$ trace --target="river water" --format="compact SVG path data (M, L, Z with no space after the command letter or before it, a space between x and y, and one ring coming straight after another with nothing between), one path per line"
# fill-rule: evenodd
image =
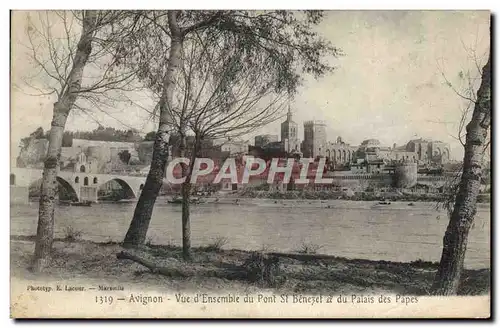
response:
M379 205L375 202L344 201L340 200L326 201L296 201L246 200L244 204L200 204L191 206L192 246L207 245L218 237L227 238L226 250L233 248L251 250L265 249L277 251L297 251L303 243L321 246L318 253L354 258L397 261L411 261L419 259L427 261L439 261L442 248L442 241L448 220L445 212L436 210L434 203L416 203L412 206L402 202L394 202L390 205ZM56 237L64 237L64 229L69 226L82 232L82 238L97 241L121 241L126 234L136 203L101 203L88 207L69 207L63 206L56 208L55 231ZM470 233L465 262L466 268L484 268L490 266L490 213L489 204L478 204L478 210L473 228ZM181 244L181 207L159 199L155 207L147 238L155 244ZM28 205L11 205L11 235L36 235L38 203Z

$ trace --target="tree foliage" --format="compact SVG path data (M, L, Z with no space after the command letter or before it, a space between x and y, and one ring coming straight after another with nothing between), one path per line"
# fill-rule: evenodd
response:
M143 140L146 141L154 141L156 136L156 132L154 131L150 131L152 132L148 132L145 136Z
M104 127L100 126L100 127L91 131L74 131L76 132L68 131L64 133L68 135L75 139L80 139L101 141L120 142L137 142L142 140L142 138L139 134L137 130L130 129L124 130L117 129L110 127Z
M118 155L120 159L123 163L128 165L130 161L131 157L131 153L127 150L123 150L118 153Z
M177 15L177 20L183 39L184 56L188 55L187 50L192 42L205 44L205 50L211 48L212 56L214 49L230 51L231 70L235 73L242 70L260 70L261 82L271 84L276 93L286 92L293 95L303 81L303 73L309 74L315 77L320 77L334 69L332 60L343 53L320 36L314 27L320 23L323 17L323 11L290 11L280 10L278 11L180 11ZM157 95L162 94L165 73L168 63L168 49L170 48L171 36L166 11L141 11L139 12L127 12L126 19L116 22L114 29L134 30L130 33L125 33L125 37L119 46L120 64L126 67L137 67L139 78ZM225 83L229 85L236 75L226 74ZM199 56L208 56L208 53L195 53Z

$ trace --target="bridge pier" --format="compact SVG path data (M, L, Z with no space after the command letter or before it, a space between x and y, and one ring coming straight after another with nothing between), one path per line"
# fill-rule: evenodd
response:
M17 204L29 204L29 187L11 185L10 188L10 203Z
M80 186L80 190L79 201L90 201L94 203L98 203L98 187L94 186Z

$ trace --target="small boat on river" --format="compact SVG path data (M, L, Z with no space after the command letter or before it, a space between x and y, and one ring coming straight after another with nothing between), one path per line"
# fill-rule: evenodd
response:
M178 196L174 197L170 200L167 200L168 203L173 204L181 204L183 203L183 199L180 197L176 197ZM193 197L195 198L190 198L190 203L193 204L199 204L203 202L199 198Z
M92 202L90 201L60 201L59 204L65 206L81 206L90 207L92 206Z

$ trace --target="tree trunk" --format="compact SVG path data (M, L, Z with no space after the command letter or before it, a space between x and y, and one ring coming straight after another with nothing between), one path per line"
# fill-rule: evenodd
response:
M168 154L169 127L164 124L159 127L157 132L153 148L152 160L149 172L145 184L137 202L133 217L123 243L123 247L134 247L144 243L145 241L155 203L163 182Z
M182 185L182 243L183 257L186 261L191 259L191 241L190 218L190 202L191 184L188 179L190 174L186 174L186 181Z
M183 182L181 191L182 195L182 255L184 258L184 260L191 260L191 226L189 218L189 214L191 197L191 168L194 163L189 163L189 167L183 163L182 166L182 176L186 177L186 181Z
M153 149L153 157L148 175L142 192L136 206L133 217L123 243L123 247L135 247L145 242L146 237L155 203L163 182L168 154L168 143L173 120L170 112L173 102L173 95L175 87L175 75L179 68L181 61L182 34L178 26L176 18L177 11L168 11L169 26L172 36L167 71L164 78L163 86L163 92L160 102L160 119L159 126Z
M183 174L186 178L185 182L182 185L182 229L182 239L183 257L186 261L191 259L191 241L190 218L190 199L192 186L191 179L195 160L198 154L199 146L199 142L197 137L193 148L189 166L183 164L182 168L183 170ZM184 150L181 156L184 156L185 152ZM184 144L184 149L180 148L183 150L186 148ZM182 140L181 143L182 146Z
M443 249L439 268L433 284L432 292L436 295L453 295L457 294L467 246L468 234L476 213L476 203L480 188L485 140L489 129L491 117L491 74L490 57L483 68L481 84L477 92L477 99L471 120L466 128L466 138L463 168L460 184L454 207L443 241Z
M58 191L58 184L57 180L58 170L58 165L62 142L62 137L68 114L69 109L65 108L61 108L60 103L55 103L53 111L53 116L52 125L49 136L48 154L45 160L40 193L39 206L39 212L33 269L38 272L42 270L49 265L54 233L54 214L56 198Z
M39 204L39 213L33 265L32 269L36 272L39 272L49 265L54 232L54 213L56 197L58 190L57 176L63 136L67 118L76 100L78 93L81 88L82 77L83 71L92 50L92 42L97 17L95 11L86 11L84 17L81 37L78 43L72 68L68 76L67 85L59 99L54 105L53 114L49 136L49 142L47 155L44 164Z

